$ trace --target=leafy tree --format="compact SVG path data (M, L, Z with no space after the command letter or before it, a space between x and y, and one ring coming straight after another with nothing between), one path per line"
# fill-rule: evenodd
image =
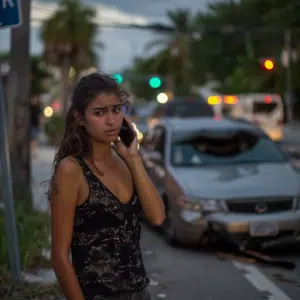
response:
M73 74L75 80L82 70L91 66L95 63L95 55L93 52L94 41L97 30L97 25L92 21L95 16L95 11L91 8L85 6L78 0L61 0L59 8L49 19L44 22L41 31L41 38L44 43L44 51L43 56L47 63L59 68L61 75L61 94L63 109L65 114L68 108L70 92L73 86L71 78Z
M172 31L162 33L161 37L149 43L146 48L148 49L159 48L159 51L156 56L156 60L152 58L153 63L152 68L156 71L160 71L167 77L172 89L175 89L181 91L189 91L191 84L190 70L191 70L190 50L194 29L194 24L193 17L189 9L178 9L173 11L168 11L167 15L174 30Z
M47 80L49 80L53 79L53 74L43 60L41 56L37 55L30 57L30 76L31 82L30 86L31 88L30 93L30 97L37 95L39 95L47 92L48 91L46 83ZM4 61L8 63L9 65L10 57L8 53L0 53L0 61Z

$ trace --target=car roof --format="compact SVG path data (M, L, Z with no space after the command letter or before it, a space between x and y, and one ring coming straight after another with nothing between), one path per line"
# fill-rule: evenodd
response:
M197 130L243 130L250 131L259 135L265 135L263 130L249 121L241 119L229 118L223 118L219 120L215 120L214 118L208 117L196 117L192 118L162 118L159 123L167 127L171 127L172 131L185 131L187 132Z

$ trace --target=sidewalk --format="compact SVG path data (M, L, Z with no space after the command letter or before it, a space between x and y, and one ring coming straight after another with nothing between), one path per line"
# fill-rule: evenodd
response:
M47 212L49 207L47 198L46 194L48 186L48 181L51 177L52 165L54 157L55 152L55 148L50 146L38 145L37 156L32 158L31 166L32 192L32 200L33 208L39 211L43 211ZM37 282L38 283L51 284L56 282L56 277L52 269L39 269L32 273L25 274L26 281L33 283ZM44 249L41 254L50 260L50 253L49 249ZM64 299L63 297L58 299Z
M55 148L50 146L38 146L37 157L32 159L32 165L31 163L32 173L32 188L33 202L33 206L36 210L43 211L48 211L48 200L46 194L48 186L48 181L51 177L52 165L54 157L55 152Z

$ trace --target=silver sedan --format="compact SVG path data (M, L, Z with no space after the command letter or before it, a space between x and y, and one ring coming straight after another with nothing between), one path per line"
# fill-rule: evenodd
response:
M158 188L165 202L167 217L164 225L165 237L171 243L181 242L194 244L200 243L206 234L216 234L238 243L250 243L254 242L265 248L280 245L296 243L300 241L300 177L284 153L266 135L262 130L248 122L231 119L226 119L217 121L210 118L193 118L189 119L167 119L162 121L148 132L141 146L141 154L150 176Z

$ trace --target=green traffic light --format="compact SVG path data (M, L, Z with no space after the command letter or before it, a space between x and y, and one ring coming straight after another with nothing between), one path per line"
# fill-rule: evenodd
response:
M121 74L113 74L112 76L117 83L117 84L121 84L123 82L123 78Z
M149 83L150 87L155 88L159 88L161 85L161 79L157 77L152 77L151 79L150 77Z

